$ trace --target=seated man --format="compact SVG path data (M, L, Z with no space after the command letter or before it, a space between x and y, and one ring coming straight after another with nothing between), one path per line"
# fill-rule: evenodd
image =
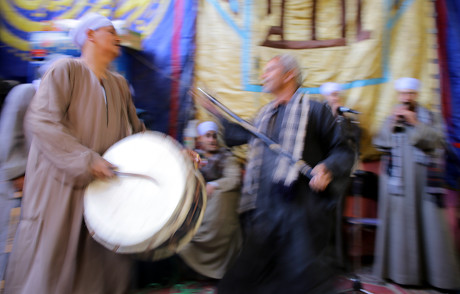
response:
M227 148L220 147L217 139L218 127L216 123L207 121L197 125L199 149L196 150L202 158L200 170L206 182L206 190L208 198L206 211L200 228L190 243L186 245L184 249L179 252L179 256L184 260L187 265L200 274L213 279L221 279L237 254L241 245L241 233L237 210L240 193L240 166Z

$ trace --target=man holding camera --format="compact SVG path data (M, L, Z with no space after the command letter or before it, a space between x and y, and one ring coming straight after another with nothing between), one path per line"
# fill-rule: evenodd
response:
M460 271L452 237L446 223L443 201L444 192L443 185L443 154L442 150L444 142L443 133L439 118L435 114L416 102L420 84L419 80L412 78L399 78L394 85L398 93L399 104L394 108L392 113L384 122L380 131L373 140L374 145L383 152L381 164L379 191L379 217L381 221L377 233L374 269L377 276L383 279L389 279L401 285L421 286L427 284L444 289L460 289Z

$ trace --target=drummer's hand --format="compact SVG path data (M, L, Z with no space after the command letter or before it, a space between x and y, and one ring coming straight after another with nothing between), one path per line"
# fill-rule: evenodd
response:
M309 183L310 188L315 191L317 192L324 191L332 179L332 176L330 172L324 163L321 163L316 166L315 166L311 172L312 176L313 176Z
M91 172L93 176L97 179L106 179L111 178L115 176L114 170L117 168L113 165L104 159L102 158L98 158L92 163L91 168Z
M184 154L189 157L192 161L196 169L197 168L199 167L201 162L201 158L199 154L196 152L190 149L184 148L186 149L183 149Z

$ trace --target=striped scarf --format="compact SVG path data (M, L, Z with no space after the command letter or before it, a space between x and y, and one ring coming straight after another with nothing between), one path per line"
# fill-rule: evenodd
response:
M309 99L308 95L296 92L286 106L285 114L281 125L282 133L279 144L283 150L292 155L295 161L294 162L285 156L277 156L276 170L273 175L273 183L281 183L286 187L291 186L297 179L299 175L299 169L294 163L301 158L304 147L304 143L308 118L309 104ZM246 167L246 171L243 183L243 188L238 212L241 213L255 208L263 158L264 142L257 137L253 137L249 143L248 163ZM267 133L270 120L276 112L277 108L274 100L261 109L255 121L255 126L258 132L265 134Z

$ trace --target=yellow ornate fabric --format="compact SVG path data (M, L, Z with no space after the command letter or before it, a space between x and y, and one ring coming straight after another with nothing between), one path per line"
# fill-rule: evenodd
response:
M244 1L200 0L197 21L196 84L207 89L242 118L251 118L258 109L270 99L270 95L262 93L260 78L263 67L269 59L278 54L289 53L298 57L304 76L302 89L312 94L312 99L322 99L317 88L326 81L345 84L344 104L363 113L358 116L363 133L361 145L362 159L371 159L379 153L371 146L370 138L378 129L384 117L388 115L396 101L396 94L393 83L398 78L408 76L420 79L422 86L418 102L430 108L437 108L439 101L436 58L434 11L431 1L417 0L392 1L386 0L358 0L352 1L330 0L290 0ZM208 117L204 111L200 110L200 117Z

